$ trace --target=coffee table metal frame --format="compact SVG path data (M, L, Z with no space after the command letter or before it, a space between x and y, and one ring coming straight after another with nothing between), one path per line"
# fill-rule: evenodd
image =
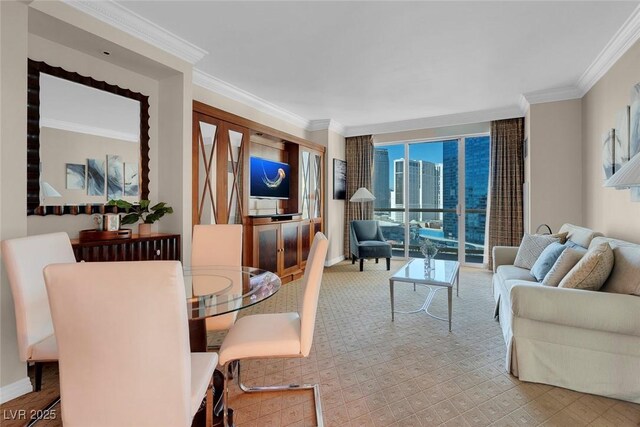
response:
M413 259L396 271L393 276L389 278L390 291L391 313L392 322L395 319L394 313L409 314L417 313L423 311L428 315L438 320L448 321L449 325L449 331L451 331L452 309L452 297L454 282L456 286L456 296L459 296L459 277L460 265L458 261L442 260L434 260L434 269L445 266L450 262L453 267L451 276L448 281L442 281L436 280L431 274L428 278L424 274L420 274L414 277L407 277L399 276L398 273L409 266L410 263L421 263L419 271L424 272L424 259ZM429 288L429 292L423 304L419 309L411 311L394 311L394 286L395 282L414 283L414 292L417 285L425 286ZM429 312L429 307L438 291L447 288L448 296L448 319L437 316Z

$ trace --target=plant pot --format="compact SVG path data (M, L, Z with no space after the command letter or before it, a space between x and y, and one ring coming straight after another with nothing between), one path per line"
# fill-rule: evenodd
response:
M151 224L147 223L142 223L138 224L138 232L139 236L149 236L151 233Z

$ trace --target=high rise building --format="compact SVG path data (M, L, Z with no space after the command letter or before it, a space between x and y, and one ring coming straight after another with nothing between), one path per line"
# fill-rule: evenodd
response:
M407 169L408 177L408 187L406 192L403 186L405 166L404 159L396 159L394 162L394 197L391 203L392 207L397 208L403 208L405 201L405 192L408 197L409 208L421 208L436 209L440 207L441 201L441 170L440 166L428 161L418 160L409 160ZM410 212L406 221L426 221L439 219L439 213L421 212ZM398 221L403 221L403 215L400 211L391 216Z
M465 202L466 210L475 209L485 211L481 213L467 213L465 219L465 239L467 243L484 244L486 219L487 195L489 172L490 140L489 136L465 138ZM458 145L455 141L443 143L443 209L456 209L458 202ZM458 239L458 216L454 213L444 213L443 228L445 238Z
M373 193L376 198L374 202L374 208L387 208L391 207L389 180L389 157L388 150L377 148L374 151L374 166L373 189Z

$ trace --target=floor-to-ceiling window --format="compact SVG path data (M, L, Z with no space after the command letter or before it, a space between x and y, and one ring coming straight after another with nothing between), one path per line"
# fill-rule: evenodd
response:
M405 257L422 257L419 248L423 238L431 239L439 248L437 258L454 259L470 264L479 264L483 262L489 171L489 149L490 139L488 135L479 135L435 141L409 142L375 145L373 191L376 198L374 205L374 217L379 220L386 239L392 243L394 256Z

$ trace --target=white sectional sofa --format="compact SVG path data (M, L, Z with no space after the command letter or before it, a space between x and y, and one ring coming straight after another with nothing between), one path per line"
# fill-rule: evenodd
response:
M613 270L601 291L591 291L543 286L526 270L513 265L518 247L494 247L494 263L493 290L496 303L496 310L507 347L506 365L509 372L525 381L549 384L574 390L640 403L640 295L618 293L622 287L638 294L640 290L640 245L604 237L600 233L565 223L559 232L568 232L568 239L586 248L607 241L613 249L615 260Z

